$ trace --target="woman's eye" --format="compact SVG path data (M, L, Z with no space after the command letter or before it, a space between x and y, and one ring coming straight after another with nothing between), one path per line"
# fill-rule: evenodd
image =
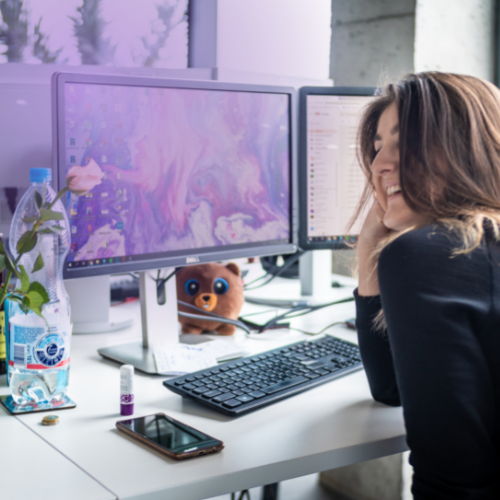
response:
M227 281L223 278L217 278L214 282L213 288L215 293L221 295L226 293L229 287L229 285Z
M189 279L185 284L185 290L188 295L193 296L197 294L200 288L199 282L198 281L194 279Z

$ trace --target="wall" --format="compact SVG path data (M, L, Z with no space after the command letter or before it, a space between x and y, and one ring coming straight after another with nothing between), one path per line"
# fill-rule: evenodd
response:
M191 16L189 67L211 67L216 69L216 79L252 83L264 83L290 85L298 87L304 85L331 85L329 78L331 4L330 0L226 0L191 0L190 12Z
M467 74L483 78L490 81L494 81L495 62L495 38L496 4L495 0L431 0L417 0L415 40L415 71L435 70Z
M415 7L415 0L332 0L332 26L330 75L336 85L374 86L381 83L388 78L395 79L413 70Z

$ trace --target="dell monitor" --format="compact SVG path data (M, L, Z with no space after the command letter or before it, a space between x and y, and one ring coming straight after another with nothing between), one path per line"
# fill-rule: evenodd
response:
M357 158L357 133L363 111L373 98L376 88L358 87L302 87L299 96L300 105L299 144L299 192L300 214L299 245L303 250L339 249L348 248L348 244L355 241L360 229L361 216L350 229L349 224L354 215L364 189L366 180Z
M295 252L297 248L297 230L295 192L294 92L293 88L235 84L207 81L88 75L59 73L53 76L53 121L54 155L60 188L64 186L68 174L85 176L92 171L99 181L91 190L79 196L68 195L66 203L71 233L71 248L64 267L65 279L168 268L213 261ZM174 329L177 336L175 285L167 291ZM143 330L151 329L143 309L158 306L153 296L148 302L142 296ZM154 283L147 273L142 273L141 295ZM149 344L144 338L143 348Z

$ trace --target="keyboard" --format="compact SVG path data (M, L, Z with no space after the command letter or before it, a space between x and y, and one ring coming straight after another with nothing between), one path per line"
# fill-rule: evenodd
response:
M224 363L217 366L164 381L165 387L173 392L182 396L192 398L205 405L225 414L236 416L253 411L348 374L362 369L362 362L357 345L332 336L328 336L311 341L304 341L255 355Z

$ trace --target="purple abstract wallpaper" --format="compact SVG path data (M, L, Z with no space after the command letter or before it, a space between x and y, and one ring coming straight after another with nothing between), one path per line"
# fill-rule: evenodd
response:
M290 234L289 101L286 95L246 92L77 84L65 84L65 148L67 170L76 165L98 165L103 174L102 182L84 196L70 198L69 212L72 235L71 261L159 254L164 252L263 242L289 241Z

